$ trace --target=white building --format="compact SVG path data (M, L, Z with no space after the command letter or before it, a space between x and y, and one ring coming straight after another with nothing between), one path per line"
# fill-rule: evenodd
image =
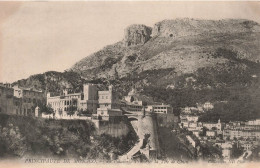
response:
M150 105L146 107L146 109L148 112L161 113L168 114L172 114L173 112L173 108L169 105L162 104L160 105Z
M210 110L214 108L214 105L213 104L209 102L206 102L203 104L203 108L206 110Z
M188 115L187 117L186 117L189 122L197 122L199 117L197 116Z
M190 136L188 135L186 135L186 137L190 144L195 148L197 145L196 141Z
M210 131L206 131L206 136L209 137L216 137L217 133L217 132L213 130L208 130Z
M256 119L254 120L250 120L246 122L246 125L260 125L260 119Z
M81 110L84 110L95 114L96 112L98 100L97 92L97 88L96 85L92 84L85 84L83 87L83 93L73 93L69 94L67 89L63 91L63 95L57 96L51 96L51 92L47 94L47 105L48 105L53 108L55 117L60 118L65 118L67 117L69 112L73 110L73 111L77 112Z
M222 129L223 131L224 125L225 124L221 123L220 118L217 123L209 123L203 122L202 125L203 123L203 127L205 127L209 129L210 130L215 127L216 129L221 131Z
M254 145L253 142L242 142L241 145L244 149L245 151L250 150L251 150Z

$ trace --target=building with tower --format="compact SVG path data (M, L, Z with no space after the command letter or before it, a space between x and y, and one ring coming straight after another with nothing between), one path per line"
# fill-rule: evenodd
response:
M201 123L203 124L203 127L205 127L209 129L210 131L212 128L216 128L218 131L222 131L224 127L224 124L220 122L222 121L219 119L217 123L213 123L205 122Z
M108 89L109 90L103 91L98 91L98 104L99 108L97 108L97 115L94 116L102 118L102 120L107 120L112 116L121 116L123 115L121 110L120 107L121 107L120 104L118 96L113 88L113 87L111 84Z
M84 84L82 93L70 93L69 94L68 89L63 90L63 94L58 96L52 96L51 93L47 93L47 105L48 105L53 108L54 112L54 116L58 118L65 118L72 114L69 112L75 112L74 116L75 115L80 111L85 111L91 113L91 114L96 113L97 105L98 104L97 87L95 84Z

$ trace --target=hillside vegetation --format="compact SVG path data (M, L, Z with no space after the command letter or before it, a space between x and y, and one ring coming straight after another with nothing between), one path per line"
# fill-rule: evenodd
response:
M19 158L26 157L35 157L39 156L44 157L88 159L103 160L112 160L124 153L134 144L136 137L131 132L126 136L115 138L105 134L99 135L95 134L96 130L94 125L91 121L83 120L54 120L15 116L11 116L0 114L0 158L4 158L15 157Z

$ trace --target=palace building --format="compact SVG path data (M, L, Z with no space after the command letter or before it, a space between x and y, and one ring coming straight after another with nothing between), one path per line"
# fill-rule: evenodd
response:
M58 96L51 96L51 92L47 94L47 105L48 105L53 108L54 112L54 115L59 118L65 117L69 115L68 113L69 113L73 108L75 112L80 110L87 111L93 114L94 114L98 111L96 111L98 103L97 88L97 86L93 84L85 84L83 87L83 92L81 93L68 93L67 89L64 90L62 95Z

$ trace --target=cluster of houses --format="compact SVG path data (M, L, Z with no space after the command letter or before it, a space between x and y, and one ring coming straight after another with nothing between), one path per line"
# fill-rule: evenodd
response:
M180 120L179 127L188 131L192 132L192 136L187 137L187 138L191 145L195 148L199 143L203 144L203 143L207 144L210 143L214 146L219 147L222 151L222 155L224 159L229 159L232 155L232 149L235 145L239 148L243 149L245 151L250 151L259 144L260 138L260 119L251 120L246 122L239 121L233 122L223 123L220 119L216 122L198 122L199 116L201 115L191 113L184 109L180 116Z

